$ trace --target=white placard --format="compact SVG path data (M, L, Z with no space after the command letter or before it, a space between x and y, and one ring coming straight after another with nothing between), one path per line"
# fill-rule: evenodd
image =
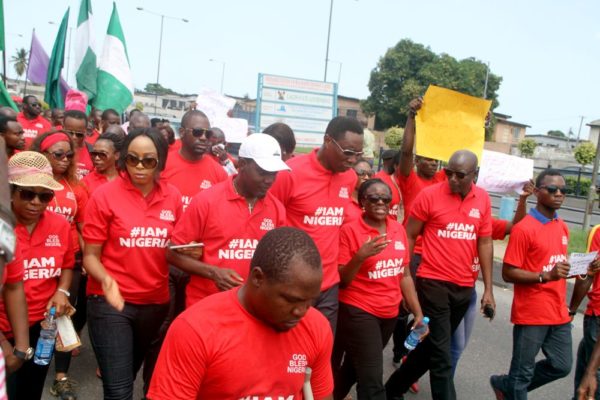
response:
M61 316L56 319L57 330L64 348L68 348L72 346L76 346L79 344L79 340L71 319L67 316Z
M222 117L217 119L210 125L213 127L218 127L224 132L227 143L240 143L247 136L248 132L248 122L246 119L234 118Z
M522 192L522 188L533 176L533 160L509 155L502 153L485 150L483 152L477 183L478 186L490 192L505 193L510 193L514 191L518 193Z
M200 92L196 100L197 105L196 109L205 113L208 118L212 127L214 125L216 120L226 117L228 112L235 106L236 100L221 95L213 90L204 88L200 90Z
M570 268L569 273L569 277L577 275L583 275L587 274L588 268L590 264L595 260L598 253L598 251L594 251L589 253L571 253L569 259Z

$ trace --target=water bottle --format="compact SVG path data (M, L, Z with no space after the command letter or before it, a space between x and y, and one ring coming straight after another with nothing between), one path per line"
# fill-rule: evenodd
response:
M426 332L429 321L429 317L424 317L422 321L422 325L418 327L414 327L411 331L409 335L404 342L404 346L410 351L414 350L419 343L421 338Z
M42 328L40 332L40 336L37 342L34 357L34 363L41 365L48 365L51 361L54 350L57 332L57 328L55 318L55 314L56 312L55 307L51 307L50 311L46 316L45 320L41 322Z

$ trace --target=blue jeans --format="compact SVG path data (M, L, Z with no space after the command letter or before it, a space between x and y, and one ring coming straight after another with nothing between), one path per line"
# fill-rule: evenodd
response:
M133 396L133 382L152 343L156 337L169 309L169 304L156 304L142 305L126 303L123 311L119 312L107 303L103 296L92 295L88 297L88 327L90 338L102 376L105 400L130 400Z
M515 325L513 329L513 352L509 374L498 379L496 387L504 393L507 400L527 400L527 393L555 380L565 377L569 374L572 366L572 347L571 324L567 323L560 325L543 325L539 326L523 325ZM541 348L546 358L536 362L536 357Z
M583 377L597 339L600 321L598 316L590 316L586 315L584 318L584 328L583 337L578 347L575 377L574 382L574 399L577 399L577 389ZM600 400L600 387L596 390L595 397L596 400ZM600 383L600 373L596 372L597 379Z
M452 336L451 343L452 374L454 377L458 361L467 345L473 329L477 308L477 294L476 290L473 290L467 311L463 319Z

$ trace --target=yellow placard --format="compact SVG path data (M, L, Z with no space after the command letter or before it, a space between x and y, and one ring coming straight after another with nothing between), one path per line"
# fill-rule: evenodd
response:
M485 119L491 105L491 101L463 94L452 90L430 85L427 90L423 99L423 104L416 117L416 154L421 156L444 161L448 161L453 152L459 150L466 149L475 153L480 161L482 155L485 137Z

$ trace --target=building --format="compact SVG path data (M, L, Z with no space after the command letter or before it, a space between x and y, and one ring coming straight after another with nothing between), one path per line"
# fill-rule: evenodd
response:
M492 132L491 142L507 144L509 148L517 145L521 140L525 138L526 133L526 129L532 127L528 125L510 120L512 118L510 115L494 112L494 115L496 122L493 133Z
M555 148L555 149L569 152L576 147L576 143L574 140L564 137L560 137L544 135L527 135L527 139L533 139L536 143L538 147Z
M591 122L587 124L586 125L590 127L589 136L588 135L589 141L593 144L597 144L598 142L598 138L600 134L600 119Z

